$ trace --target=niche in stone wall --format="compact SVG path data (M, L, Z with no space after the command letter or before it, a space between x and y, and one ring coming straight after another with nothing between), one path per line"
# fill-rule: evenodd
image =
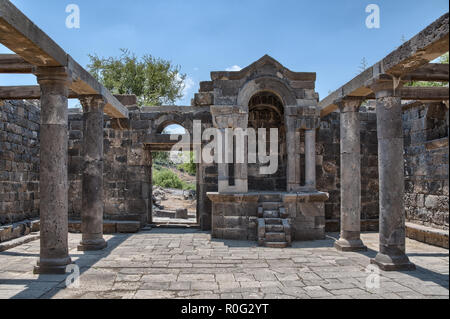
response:
M272 175L264 175L260 174L260 166L265 164L255 164L249 163L248 168L248 182L250 191L286 191L286 173L287 163L286 140L284 117L284 107L280 98L275 93L264 91L256 94L250 99L249 106L249 128L254 128L258 139L258 128L266 128L266 139L267 143L266 148L267 153L270 149L270 128L278 128L279 148L278 171ZM258 153L258 145L256 150Z
M449 114L447 107L442 103L435 103L429 105L426 116L426 140L431 141L446 138L448 138L448 128L449 122L448 118Z

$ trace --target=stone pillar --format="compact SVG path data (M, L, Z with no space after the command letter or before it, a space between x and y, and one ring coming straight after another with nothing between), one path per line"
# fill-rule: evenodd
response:
M306 189L311 190L315 190L316 188L316 129L309 129L305 131L305 185Z
M286 110L285 122L286 132L287 163L287 172L286 176L287 182L287 191L292 192L299 191L301 187L301 173L300 152L299 147L300 133L297 129L296 124L298 113L297 107L287 107Z
M361 168L360 125L359 110L362 100L359 98L347 98L337 102L340 109L340 150L341 176L340 180L341 188L341 231L340 238L335 244L335 248L341 251L363 251L367 250L360 238L361 222Z
M219 193L248 193L248 173L247 138L245 137L248 124L248 108L237 106L211 106L211 111L213 118L213 123L218 132L221 136L222 158L215 157L218 162L218 187ZM234 160L231 155L241 150L243 146L244 156L243 163L235 163L236 155ZM233 165L234 181L234 185L230 185L230 165ZM235 136L235 146L233 142L233 136Z
M84 96L79 99L83 107L83 153L84 159L82 183L82 201L81 222L82 240L78 248L79 251L92 251L104 249L107 245L103 237L103 212L104 208L103 195L103 132L104 116L103 112L105 104L103 97L98 95L92 96Z
M72 263L68 253L68 169L67 165L68 157L68 104L67 100L71 77L66 68L62 67L38 67L36 73L41 92L40 153L40 258L34 270L35 274L66 274L66 266Z
M381 269L386 271L409 270L414 270L415 266L411 263L405 253L405 219L404 196L404 146L402 122L402 110L401 97L397 96L392 83L387 83L383 85L373 85L373 89L376 95L377 128L378 140L379 178L380 216L379 215L380 227L380 243L379 252L375 259L371 259L371 263L378 265Z

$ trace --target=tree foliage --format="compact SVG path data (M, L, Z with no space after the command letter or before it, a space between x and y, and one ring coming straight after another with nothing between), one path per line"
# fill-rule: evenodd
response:
M89 55L90 61L88 68L91 74L109 90L115 94L134 94L137 96L139 105L155 105L174 104L176 100L182 98L185 85L184 83L186 75L180 73L180 67L174 65L169 61L151 56L147 54L139 58L136 55L125 49L121 49L122 54L118 57L100 57L96 55Z
M165 188L169 188L187 190L195 190L195 185L185 182L178 177L175 173L170 170L166 169L159 170L153 170L153 185Z
M177 168L182 171L191 175L194 176L196 175L197 167L196 163L194 163L194 153L192 152L191 151L189 155L190 159L189 162L183 163L178 165Z

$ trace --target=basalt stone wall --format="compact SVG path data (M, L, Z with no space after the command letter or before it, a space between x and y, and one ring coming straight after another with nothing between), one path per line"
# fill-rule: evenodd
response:
M449 160L448 137L449 118L448 109L444 104L436 103L431 105L413 104L405 110L403 116L405 144L405 204L407 221L417 224L445 230L449 230L449 183L448 166Z
M38 217L39 213L39 131L40 111L39 104L35 102L13 101L0 101L0 225L4 225Z
M104 142L104 219L108 220L129 221L139 221L143 227L151 217L151 160L150 151L145 149L144 142L145 135L150 126L150 122L140 117L146 117L135 108L130 108L130 129L120 129L116 120L111 120L105 116ZM83 122L83 113L79 110L71 110L69 117L69 213L69 219L79 220L81 215L81 188L83 159L82 154Z
M317 139L317 188L321 191L328 192L330 196L329 200L325 202L326 227L326 231L331 232L335 232L340 230L340 115L337 111L321 119L321 124ZM361 192L362 210L361 215L362 225L362 230L369 231L376 231L378 228L379 204L378 193L379 188L378 179L378 150L376 126L376 114L372 109L362 107L359 112L361 124Z

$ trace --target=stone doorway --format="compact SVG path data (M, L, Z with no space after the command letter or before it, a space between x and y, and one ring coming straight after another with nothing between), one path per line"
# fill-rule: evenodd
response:
M147 145L151 155L152 187L152 197L151 224L158 227L176 226L181 227L196 227L200 224L197 212L197 204L198 200L197 191L198 180L197 171L197 166L191 163L192 157L192 146L188 145L191 152L172 151L172 147L177 143L170 140L170 135L182 135L186 134L185 128L176 123L165 123L163 128L158 131L157 140L152 143Z

